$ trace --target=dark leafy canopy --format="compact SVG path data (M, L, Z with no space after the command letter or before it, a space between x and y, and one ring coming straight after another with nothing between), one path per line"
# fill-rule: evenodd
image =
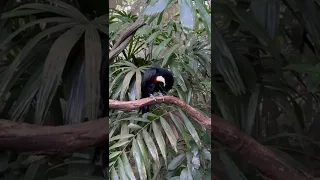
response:
M108 32L108 15L96 16L93 12L87 11L85 15L76 8L84 9L83 5L74 2L70 4L62 1L51 0L38 2L30 1L16 6L16 2L8 2L9 10L1 14L2 29L1 27L0 50L1 55L0 62L0 111L1 118L11 119L15 121L25 121L32 123L58 125L78 123L86 119L96 119L100 113L100 88L99 75L102 58L105 53ZM50 169L48 159L34 159L31 155L27 161L29 168L25 174L21 174L16 178L34 179L36 176L43 180L45 176L54 177L66 175L62 173L50 175L51 171L55 171L56 161ZM11 157L1 152L0 156L1 161L0 176L6 178L13 177L10 165L4 167L2 162L11 162L21 164L21 160L25 160L25 156L12 153ZM37 173L38 168L43 168L49 169L44 173ZM26 172L25 167L19 165L20 172ZM67 168L72 174L73 167ZM90 157L82 159L86 161ZM70 161L77 157L73 156ZM95 172L84 172L91 174Z
M50 1L53 5L45 3L33 3L20 6L2 15L2 19L11 18L15 18L24 15L30 15L45 12L49 12L53 15L28 22L2 41L1 48L8 51L7 47L9 42L16 38L28 28L33 27L39 24L44 24L45 26L43 30L28 41L17 56L13 59L11 64L2 73L0 95L3 98L18 82L20 76L26 73L31 68L37 67L42 69L42 73L39 86L33 91L38 92L32 96L37 99L35 107L35 123L51 123L49 122L44 122L45 117L56 98L68 97L70 99L65 99L68 105L67 111L71 119L67 119L65 123L73 123L80 122L83 117L90 119L95 119L99 113L99 100L100 96L99 91L99 73L102 56L102 52L100 35L105 31L107 19L104 22L101 17L91 20L87 19L82 13L72 6L63 2L54 0ZM57 95L58 91L62 92L59 87L67 86L67 79L74 78L74 76L69 78L69 72L76 71L80 75L81 66L75 67L73 65L83 61L84 65L84 81L78 81L78 85L74 83L76 79L68 81L74 86L67 88L63 96ZM41 48L38 44L49 40L54 41L45 59L42 57L27 59L28 55L37 48ZM10 115L16 120L24 120L22 114L24 109L29 109L30 104L23 101L17 101L12 108L16 112ZM77 107L69 105L76 101L79 102ZM38 66L38 60L43 61L43 66ZM25 86L23 92L29 89L29 86ZM16 111L16 107L21 107L21 111ZM55 36L47 40L46 36ZM78 54L84 49L84 53ZM79 116L79 112L85 112ZM82 86L87 88L77 88ZM79 70L71 70L77 68ZM14 118L19 116L19 119ZM78 91L84 91L84 93Z
M297 168L311 173L317 171L312 164L319 164L318 160L313 153L318 147L317 142L318 136L316 132L317 126L316 120L318 115L317 110L319 99L318 66L318 37L319 27L314 15L319 13L319 5L317 1L284 0L280 1L238 1L234 2L217 0L213 2L212 6L215 11L213 20L215 24L212 34L213 42L213 63L216 67L216 71L222 75L227 83L212 82L215 101L213 107L214 111L221 114L224 118L237 125L244 131L268 146L278 155ZM253 179L252 171L238 163L236 163L224 154L219 154L220 159L228 168L229 179ZM222 65L222 61L227 64Z

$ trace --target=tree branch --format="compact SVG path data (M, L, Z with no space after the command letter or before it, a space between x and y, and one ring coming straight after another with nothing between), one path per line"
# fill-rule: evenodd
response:
M165 100L163 103L161 97L156 97L156 102L150 98L146 98L134 101L123 101L109 100L109 109L121 109L127 111L138 108L145 105L159 104L161 103L174 104L190 115L195 120L211 131L211 121L212 123L212 137L221 144L229 149L242 160L252 165L260 171L266 176L274 180L292 179L293 180L303 180L312 179L312 177L306 173L295 169L291 167L278 157L270 150L242 132L238 128L213 114L211 119L203 115L194 108L177 98L170 96L165 96ZM0 148L6 148L11 150L33 154L51 155L55 154L68 153L89 147L98 146L108 141L108 130L107 128L109 120L105 119L99 119L79 124L60 126L55 127L51 126L44 126L13 122L6 120L0 120Z
M269 178L273 180L282 180L286 179L295 180L302 180L313 179L311 176L301 170L300 171L293 168L287 164L270 150L252 138L248 136L239 129L238 128L217 116L212 114L211 118L212 124L212 137L222 145L225 147L229 148L232 152L234 154L245 162L246 162L252 165Z
M187 104L181 100L175 97L171 96L166 96L164 97L164 101L163 103L162 97L156 97L155 96L156 100L155 102L152 98L145 98L134 101L125 101L109 100L109 108L112 109L119 109L123 110L128 111L139 108L146 105L161 104L159 103L173 104L177 106L192 117L192 118L200 124L204 126L207 130L211 132L211 122L210 118L204 115L191 106Z
M8 120L0 119L0 148L3 148L19 152L23 152L29 154L46 155L50 155L68 153L83 149L100 145L107 142L109 138L108 133L108 118L103 118L105 119L94 120L87 122L76 124L60 126L44 126L32 124L22 123L13 122Z

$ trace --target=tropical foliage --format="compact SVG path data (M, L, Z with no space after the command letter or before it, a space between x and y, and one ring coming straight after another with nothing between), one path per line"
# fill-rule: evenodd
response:
M198 4L186 1L178 1L180 15L171 19L165 17L166 11L164 7L168 9L177 4L170 1L159 1L154 4L149 4L143 12L149 16L146 21L147 25L139 29L125 51L110 64L110 80L109 93L110 99L127 100L135 100L141 98L140 88L143 71L155 64L165 68L169 68L174 74L175 82L173 89L169 94L176 96L209 116L210 110L210 92L211 62L210 58L211 48L209 41L211 25L210 19L204 19L210 16L210 12L203 3ZM161 108L156 107L146 116L140 116L136 110L130 113L110 110L109 114L111 131L110 135L109 156L110 179L172 179L187 178L192 179L211 178L211 168L210 138L204 129L194 122L182 111L177 107L161 104ZM111 9L110 14L109 34L111 41L111 46L122 32L117 30L124 29L137 19L135 15L122 11ZM199 20L198 15L203 19L202 23L193 23ZM195 9L203 11L199 14ZM193 12L185 15L186 11ZM162 6L165 2L169 3Z
M99 113L98 95L100 62L106 58L105 49L111 48L123 30L135 21L143 14L146 25L139 29L124 51L110 63L109 99L133 100L141 98L139 86L143 72L149 67L155 64L168 68L175 74L175 85L170 94L178 97L208 116L213 112L236 126L272 150L280 157L294 167L319 177L319 137L318 133L319 85L319 38L320 26L316 18L319 12L319 0L302 1L298 0L265 1L231 0L200 1L196 0L151 0L140 14L112 8L108 17L102 7L108 7L96 2L91 6L81 1L35 1L29 0L22 4L15 1L8 1L1 20L0 47L0 118L10 119L15 121L56 125L78 123L85 118L94 119ZM261 172L238 160L216 142L212 141L214 149L210 150L210 139L207 132L177 107L161 104L161 108L154 106L151 113L144 117L138 116L137 111L127 112L110 110L110 135L109 174L111 179L192 179L209 178L212 174L222 179L261 179ZM0 177L15 179L75 178L80 176L95 179L105 176L99 167L89 166L92 150L73 153L71 157L51 160L43 157L28 156L7 151L0 151ZM111 37L109 48L107 44L107 36ZM210 7L214 10L212 22Z
M296 168L317 176L319 162L316 153L319 148L317 140L319 137L316 129L318 128L317 119L318 115L319 89L317 65L319 61L318 53L319 33L319 23L315 20L316 14L320 14L318 1L283 0L279 1L233 1L217 0L212 3L214 25L212 29L212 63L216 69L224 78L226 83L219 83L221 77L216 78L216 81L212 82L214 97L212 109L218 114L241 129L249 135L258 140L269 148L291 165ZM213 174L220 174L222 163L226 168L225 177L231 179L258 179L260 173L222 152L214 155Z
M106 62L109 35L111 48L120 32L138 19L136 15L123 11L111 9L109 15L85 9L86 4L74 1L66 2L55 0L18 3L12 4L1 16L4 35L1 40L1 75L0 79L1 117L15 121L51 125L73 124L81 122L85 119L96 119L100 113L100 90L99 73L102 60ZM129 45L119 56L110 63L110 74L109 95L111 99L126 100L140 99L140 85L143 72L153 64L168 68L174 73L176 83L171 93L209 116L210 109L210 66L210 30L209 9L202 3L192 3L192 1L167 2L164 6L151 1L144 12L147 25L138 31ZM109 114L110 128L110 169L108 169L111 179L156 179L186 177L205 177L210 178L210 139L205 130L193 121L182 111L176 107L161 105L161 109L156 107L145 117L141 117L134 111L127 113L111 110ZM77 176L107 176L97 166L93 167L90 164L92 149L76 153L69 158L52 160L43 157L22 155L7 151L2 154L5 166L1 171L2 176L28 179L41 178L69 178ZM180 6L181 15L171 19L163 17L166 8ZM20 170L18 174L13 174L14 169ZM194 19L191 23L185 18ZM192 14L183 14L186 10Z

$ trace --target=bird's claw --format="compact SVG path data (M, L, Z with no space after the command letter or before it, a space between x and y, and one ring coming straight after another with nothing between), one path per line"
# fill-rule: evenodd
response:
M154 95L150 94L150 96L155 102L156 100L156 99Z
M161 92L157 93L161 96L163 101L164 101L164 96Z

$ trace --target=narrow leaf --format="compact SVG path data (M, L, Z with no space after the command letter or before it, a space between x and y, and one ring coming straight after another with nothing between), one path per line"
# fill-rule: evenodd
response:
M149 133L145 130L142 131L142 132L144 140L152 157L155 162L159 165L160 164L159 159L159 158L156 146L152 138Z
M59 85L62 73L67 59L72 48L82 35L84 30L84 26L76 26L66 32L58 38L52 46L46 59L43 71L42 77L42 81L38 96L38 101L36 107L36 122L41 123L51 104L53 98Z
M166 145L164 139L164 138L161 132L161 128L159 127L155 121L153 122L152 123L152 128L157 142L161 153L164 159L165 163L166 167L167 166L167 162L166 149Z
M146 169L144 164L143 157L141 157L141 155L139 147L136 140L137 139L133 139L132 145L133 155L135 162L136 163L139 174L141 180L146 180L147 178Z
M168 138L170 143L175 151L176 152L178 152L177 147L177 140L175 135L172 129L165 119L162 117L160 117L160 122L162 126L164 131L166 134Z
M98 32L93 26L89 25L86 29L85 38L85 92L85 101L86 113L87 117L89 120L98 118L97 117L99 112L100 98L100 83L99 79L100 75L100 68L102 57L102 51L99 33Z

